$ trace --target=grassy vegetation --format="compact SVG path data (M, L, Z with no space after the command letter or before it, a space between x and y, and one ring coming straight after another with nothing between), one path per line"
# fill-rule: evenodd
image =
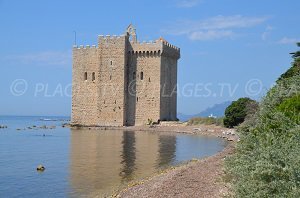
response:
M259 108L255 115L238 127L238 132L240 136L240 141L237 145L235 154L226 161L227 178L230 176L233 187L234 197L300 197L300 132L299 119L300 113L299 109L300 79L300 75L297 71L295 73L288 69L287 73L283 74L272 89L267 94L259 106ZM296 71L300 61L296 59L292 70Z
M188 125L202 125L200 124L209 125L214 125L212 124L219 126L223 126L223 118L219 118L207 117L195 117L197 118L193 118L188 121Z

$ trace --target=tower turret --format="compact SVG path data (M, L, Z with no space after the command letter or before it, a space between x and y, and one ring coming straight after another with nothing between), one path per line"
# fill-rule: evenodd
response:
M131 42L134 43L138 42L137 41L136 29L134 28L132 24L131 24L127 27L126 32L126 34L131 38Z

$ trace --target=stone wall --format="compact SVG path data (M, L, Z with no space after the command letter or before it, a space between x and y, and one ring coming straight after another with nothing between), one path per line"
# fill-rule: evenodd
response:
M100 65L100 79L99 84L100 88L98 100L99 102L99 117L97 125L104 126L122 126L125 124L124 122L125 94L124 96L125 87L125 83L126 63L127 45L128 37L126 36L117 37L115 36L112 37L108 36L104 37L99 35L99 44L98 42Z
M166 42L163 42L163 49L161 63L161 81L160 79L161 87L161 95L160 99L161 103L160 110L160 114L161 120L166 121L173 121L177 119L177 61L180 57L180 49Z
M97 122L98 118L98 98L99 78L99 68L98 49L95 47L91 48L88 46L84 47L82 46L78 48L73 48L73 63L72 76L73 80L72 87L72 122L76 124L89 125L93 125ZM95 74L95 80L92 79Z

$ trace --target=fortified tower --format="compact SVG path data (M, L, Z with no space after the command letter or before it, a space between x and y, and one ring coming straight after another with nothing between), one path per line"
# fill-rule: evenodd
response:
M118 36L104 36L100 35L98 38L98 47L94 46L73 46L72 95L72 119L71 121L73 125L93 126L123 126L144 125L150 120L156 122L160 120L176 120L177 108L177 62L180 57L180 49L170 44L162 38L159 39L154 42L138 42L137 38L136 31L131 24L127 29L124 35Z

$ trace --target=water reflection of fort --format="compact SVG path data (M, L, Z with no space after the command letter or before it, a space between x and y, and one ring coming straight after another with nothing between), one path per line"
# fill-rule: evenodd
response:
M72 130L71 140L70 179L70 184L77 196L93 196L111 192L115 188L119 186L123 183L133 179L148 176L152 173L157 171L157 167L172 163L175 158L176 146L176 136L170 135L165 135L154 133L150 133L126 131L122 132L118 131L104 131L82 130Z

